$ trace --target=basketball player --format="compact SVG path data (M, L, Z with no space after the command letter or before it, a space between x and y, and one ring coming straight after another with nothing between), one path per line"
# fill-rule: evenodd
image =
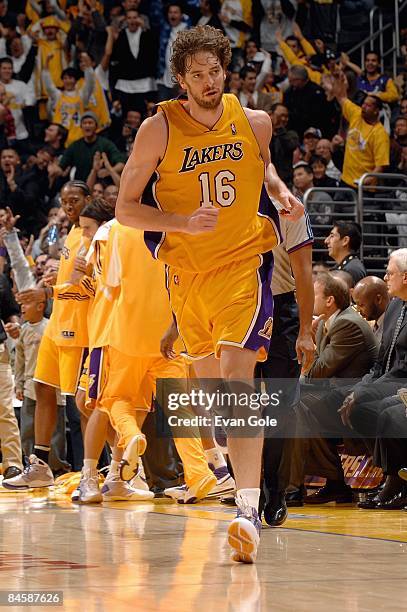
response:
M41 341L34 378L37 401L35 415L35 435L34 454L30 456L28 465L22 474L7 481L7 489L22 489L48 487L54 484L53 475L48 465L51 438L55 428L57 415L56 388L64 395L75 395L88 345L87 320L87 313L90 297L81 295L80 291L74 291L70 294L54 294L53 287L27 289L17 295L20 304L35 301L44 301L51 297L55 297L51 317ZM90 243L82 236L82 229L78 224L81 211L91 198L89 189L83 181L70 181L64 185L61 191L61 205L72 225L63 248L56 283L56 287L70 281L77 255L86 250Z
M137 134L132 153L123 172L116 210L116 215L120 223L145 230L145 237L155 256L168 264L168 281L171 305L187 355L194 360L194 367L199 378L252 379L257 358L266 358L272 328L271 249L279 243L278 217L264 187L265 181L270 195L278 201L288 219L295 220L303 214L303 208L278 177L270 159L271 120L266 113L242 108L234 95L223 95L226 70L231 58L230 44L220 31L208 26L199 26L179 33L174 43L171 64L173 74L187 95L187 101L174 100L159 104L160 112L143 123ZM228 528L229 542L234 551L233 560L252 563L256 558L261 524L257 515L262 447L262 439L229 437L228 447L237 485L237 517ZM155 186L157 209L141 204L142 191L155 170L158 176Z
M130 481L137 473L140 455L144 453L146 446L146 438L141 432L143 421L151 407L152 399L156 394L156 378L174 378L171 384L180 392L185 391L174 379L185 379L187 375L186 362L181 356L169 362L160 355L160 338L172 319L165 284L165 271L163 265L152 260L145 248L143 233L116 223L110 226L102 268L103 292L119 290L111 315L105 325L108 330L102 353L103 366L101 391L97 396L96 411L106 413L120 437L118 446L124 450L120 473L124 481ZM183 464L187 487L181 502L191 503L206 496L217 484L217 478L208 466L197 430L196 435L173 439ZM81 480L79 502L90 503L101 501L101 497L94 479L90 480L85 470ZM97 435L93 442L94 468L105 438ZM186 416L193 416L188 412Z

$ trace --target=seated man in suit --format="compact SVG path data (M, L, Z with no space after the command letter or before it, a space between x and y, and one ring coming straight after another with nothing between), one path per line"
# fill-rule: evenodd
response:
M382 468L383 472L386 476L385 486L376 494L369 495L366 500L358 504L359 508L377 510L394 510L407 509L407 484L403 480L404 471L403 466L407 465L407 420L406 407L401 399L396 395L381 401L382 411L378 416L377 429L377 437L374 456L374 463ZM401 389L399 393L405 396L406 390Z
M317 276L314 286L315 295L314 312L319 318L316 334L316 357L306 377L306 383L328 378L330 385L341 390L348 379L360 378L369 371L377 357L378 351L378 343L369 324L351 307L348 288L343 280L330 273L322 273ZM305 499L305 503L348 502L352 500L351 489L346 486L340 458L336 447L338 440L334 438L321 438L309 439L305 445L309 458L314 457L312 473L327 477L327 483L319 492ZM325 394L316 393L305 383L302 390L302 416L306 418L306 412L310 406L314 406L316 397L323 400ZM324 427L318 429L323 433Z
M355 386L352 393L347 396L341 408L341 417L344 424L351 427L366 439L369 448L374 448L374 441L376 437L378 418L385 406L381 401L396 394L399 388L406 386L407 372L407 314L406 310L407 290L407 249L403 248L392 252L390 256L385 277L389 293L392 298L386 311L383 324L383 332L378 359L373 370Z

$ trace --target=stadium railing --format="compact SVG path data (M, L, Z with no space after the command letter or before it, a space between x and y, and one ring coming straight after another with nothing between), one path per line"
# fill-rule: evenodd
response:
M327 247L323 243L330 231L334 221L342 219L358 221L358 214L357 191L350 188L341 188L314 187L307 190L304 195L303 200L304 205L309 214L314 236L314 241L313 256L314 262L328 259ZM315 198L318 193L317 200Z
M407 246L407 176L403 174L387 173L365 173L358 182L357 213L357 220L361 224L363 237L360 255L369 274L383 275L390 252L395 249ZM374 186L366 185L366 180L374 176L378 182Z

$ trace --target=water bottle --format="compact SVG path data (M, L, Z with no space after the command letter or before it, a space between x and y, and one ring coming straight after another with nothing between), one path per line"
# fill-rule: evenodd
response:
M48 246L51 246L57 243L59 236L59 231L57 225L53 225L48 229L47 240Z

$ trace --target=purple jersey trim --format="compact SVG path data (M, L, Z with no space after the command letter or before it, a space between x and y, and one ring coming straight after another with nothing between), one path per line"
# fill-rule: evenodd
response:
M97 399L100 389L100 383L101 373L103 358L103 348L94 348L90 354L90 358L88 376L89 383L88 384L88 395L90 399Z
M266 333L261 333L267 326L267 324L273 316L273 298L271 288L271 284L274 261L272 251L263 254L263 263L257 271L260 285L260 303L255 322L250 334L244 343L244 347L257 352L263 346L268 353L270 342L270 338L266 337Z

